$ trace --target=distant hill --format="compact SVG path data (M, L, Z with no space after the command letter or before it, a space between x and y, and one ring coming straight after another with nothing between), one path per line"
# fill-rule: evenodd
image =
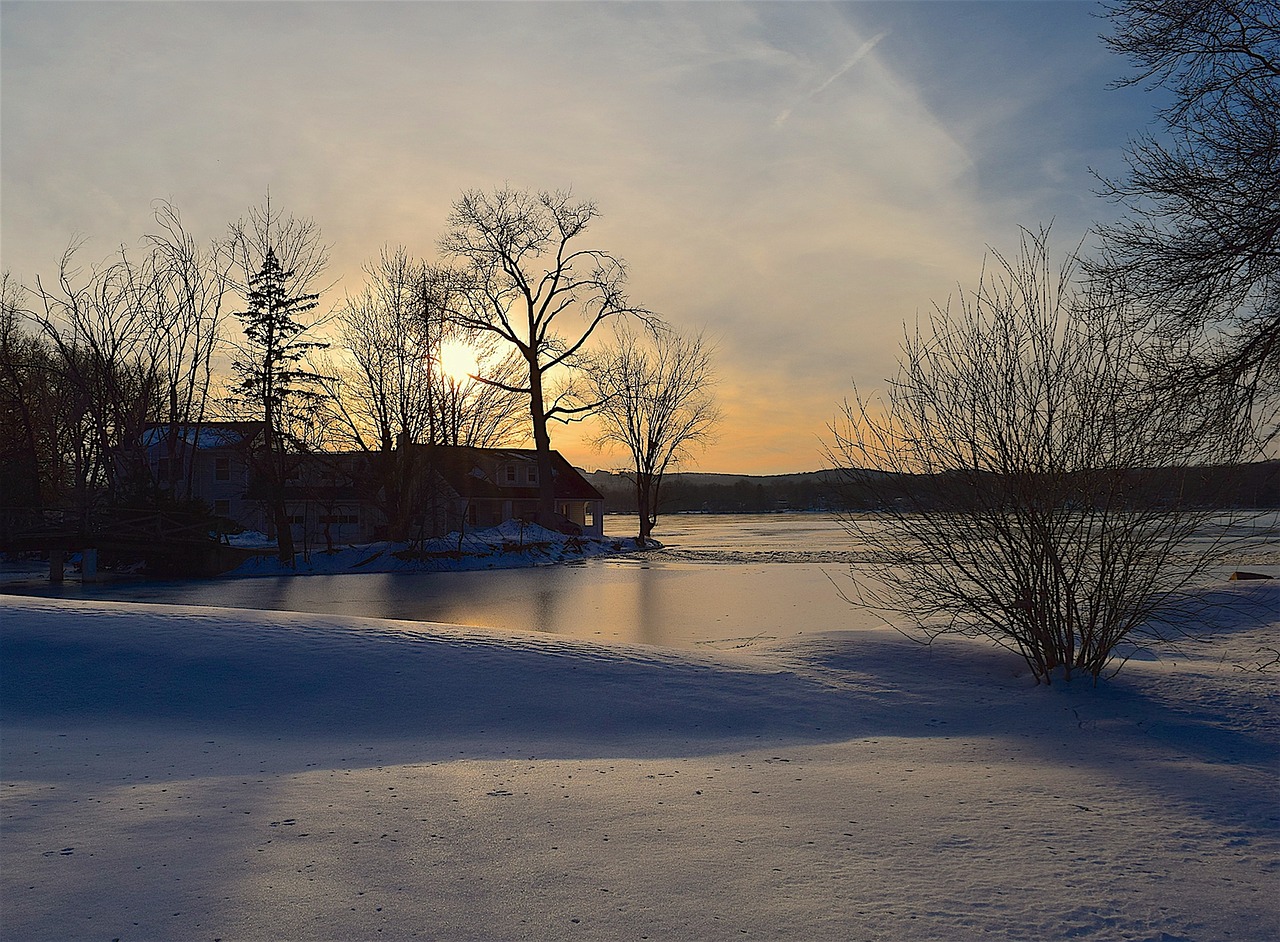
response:
M666 514L686 512L751 513L861 509L871 507L870 497L842 483L841 471L823 470L805 473L780 475L741 475L689 472L667 474L663 480L659 512ZM1167 471L1169 492L1202 506L1269 508L1280 507L1280 461L1267 461L1231 468L1198 468L1185 471ZM582 472L605 498L606 513L636 513L634 485L622 474L606 471Z
M660 499L660 513L694 512L739 513L759 513L783 510L831 510L842 506L835 486L837 471L822 471L781 475L742 475L690 472L670 473L664 477ZM584 474L605 498L607 513L636 513L634 486L624 475L607 471L598 471Z

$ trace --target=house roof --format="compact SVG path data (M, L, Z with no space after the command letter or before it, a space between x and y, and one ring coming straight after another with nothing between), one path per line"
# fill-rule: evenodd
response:
M426 451L426 462L459 496L471 498L512 499L537 499L540 490L536 484L506 484L499 479L500 469L510 464L536 465L537 454L534 449L499 448L493 449L461 446L423 446ZM603 500L603 496L558 452L551 451L556 496L557 500Z
M537 450L520 448L481 448L466 446L422 445L423 466L437 473L458 496L470 499L537 500L540 488L523 477L520 483L506 483L501 470L513 463L522 466L536 466ZM228 421L185 424L150 423L143 432L140 440L145 447L161 445L176 433L177 439L200 450L251 446L264 427L261 421ZM603 500L601 493L557 451L551 451L556 500ZM301 460L340 462L345 458L366 458L363 452L327 452L297 457ZM358 496L358 488L348 484L339 485L325 484L334 499L350 499ZM249 488L256 496L256 482ZM314 485L307 493L317 491Z
M233 421L180 424L163 423L149 423L142 432L141 443L145 448L167 442L173 436L184 443L199 449L209 449L241 446L249 443L261 433L264 423L260 421Z

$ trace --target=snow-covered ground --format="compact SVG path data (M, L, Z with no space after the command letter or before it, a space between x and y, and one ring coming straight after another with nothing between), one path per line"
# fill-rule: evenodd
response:
M11 940L713 939L828 940L1272 940L1280 938L1280 720L1277 700L1280 582L1224 584L1205 590L1230 615L1213 645L1143 648L1113 681L1037 688L1015 656L965 641L918 646L892 630L853 630L788 640L750 653L689 652L414 623L189 607L0 597L0 705L3 709L0 934Z

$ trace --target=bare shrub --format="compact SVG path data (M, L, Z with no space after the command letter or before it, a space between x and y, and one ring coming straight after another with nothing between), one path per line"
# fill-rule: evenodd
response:
M855 538L880 546L885 564L872 578L858 577L851 597L864 604L902 614L928 638L948 633L986 637L1021 654L1040 682L1086 673L1096 679L1113 660L1123 638L1172 624L1188 584L1217 559L1223 542L1212 535L1222 514L1183 498L1185 478L1199 468L1236 463L1247 437L1243 428L1210 421L1157 395L1142 367L1141 337L1128 330L1124 298L1103 293L1078 278L1074 256L1055 269L1043 231L1025 234L1016 257L994 253L975 290L939 307L904 340L897 376L890 382L886 401L855 396L832 426L828 457L875 512L846 514L844 522Z

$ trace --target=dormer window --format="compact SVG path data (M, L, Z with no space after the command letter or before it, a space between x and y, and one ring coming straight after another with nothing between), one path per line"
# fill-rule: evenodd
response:
M538 484L538 470L536 465L529 465L527 468L527 480L530 485L534 485Z
M513 485L517 483L517 469L515 464L509 464L505 466L504 473L504 480L506 484Z

